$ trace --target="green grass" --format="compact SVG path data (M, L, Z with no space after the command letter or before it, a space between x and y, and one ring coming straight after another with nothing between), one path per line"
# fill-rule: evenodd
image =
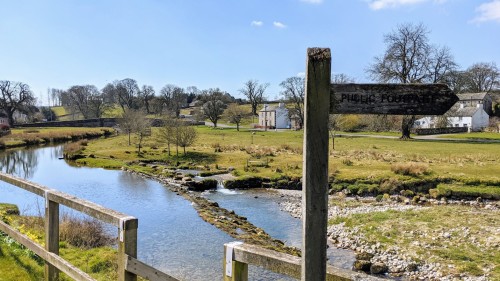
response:
M500 252L496 250L494 241L498 242L500 238L497 231L498 224L496 222L500 221L500 213L463 206L438 206L423 209L403 212L395 211L377 212L365 214L356 214L345 217L338 217L330 221L330 224L344 223L349 228L358 227L358 233L364 235L364 240L371 244L381 243L383 248L396 245L417 261L421 260L449 265L453 265L455 267L445 267L444 271L453 274L465 272L471 275L484 275L486 267L491 269L491 280L499 280L500 276L499 264ZM451 233L451 238L444 238L441 234L446 232ZM420 241L418 245L413 241ZM475 237L475 241L470 237Z
M472 132L472 133L452 134L448 134L440 136L440 138L448 138L459 139L484 140L500 140L500 133L488 132Z

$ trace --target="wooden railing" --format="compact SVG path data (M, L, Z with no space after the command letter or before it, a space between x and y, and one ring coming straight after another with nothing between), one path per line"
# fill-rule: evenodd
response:
M224 245L223 273L224 281L248 281L248 266L249 264L261 267L271 271L299 279L301 278L301 258L287 254L281 253L256 246L239 242L232 242ZM364 280L375 281L386 280L380 278L362 273L327 265L327 272L326 281Z
M137 259L137 235L138 219L133 217L59 191L48 188L4 173L0 173L0 180L1 180L45 198L45 248L30 239L25 235L0 220L0 230L8 235L46 261L45 270L45 279L50 281L58 280L59 272L63 272L75 280L94 280L91 276L76 267L59 256L59 205L61 204L78 211L82 212L99 220L113 225L118 228L118 245L117 249L118 281L135 281L140 276L150 280L178 281L176 279L138 260Z

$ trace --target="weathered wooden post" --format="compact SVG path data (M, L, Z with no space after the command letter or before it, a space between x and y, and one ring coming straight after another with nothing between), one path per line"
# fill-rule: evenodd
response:
M50 252L59 255L59 204L50 200L50 192L45 190L45 249ZM49 281L55 281L59 280L59 270L54 266L46 262L45 265L45 279Z
M331 59L330 48L309 48L307 52L305 102L304 107L303 180L302 211L303 227L302 232L303 240L302 247L301 281L318 281L326 279L327 220L328 208L328 146L329 140L328 127L330 95Z
M137 258L137 232L138 222L137 218L129 217L131 218L124 218L120 220L119 232L118 251L118 281L137 281L137 275L126 271L126 266L127 256Z
M248 281L248 264L236 261L233 258L234 253L233 248L236 244L237 245L243 244L240 242L232 242L224 245L223 269L223 281Z

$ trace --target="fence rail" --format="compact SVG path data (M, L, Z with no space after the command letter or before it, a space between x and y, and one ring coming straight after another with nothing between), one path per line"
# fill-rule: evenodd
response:
M224 269L224 281L248 281L248 266L249 264L261 267L274 272L300 279L301 275L301 258L294 256L262 248L258 246L248 244L244 244L240 242L232 242L224 245L224 257L223 261ZM362 280L371 281L377 281L386 280L377 277L349 270L327 265L327 272L326 281L333 281Z
M22 179L4 173L0 173L0 180L8 183L45 198L45 248L30 239L4 222L0 221L0 230L4 232L11 237L32 251L46 261L45 272L45 279L50 281L54 280L58 280L60 270L75 280L95 280L87 274L59 256L59 205L61 204L78 211L82 212L99 220L113 225L118 228L118 281L136 281L138 275L151 280L178 281L178 280L136 259L137 257L137 237L138 219L80 198Z

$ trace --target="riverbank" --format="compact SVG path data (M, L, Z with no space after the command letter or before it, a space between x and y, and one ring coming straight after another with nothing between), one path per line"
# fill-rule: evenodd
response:
M48 144L54 144L80 140L85 139L92 139L114 135L114 130L111 128L25 128L21 129L12 129L11 134L0 137L0 150L5 149Z
M356 250L358 259L355 264L358 269L368 271L375 266L390 275L412 280L498 280L500 273L499 263L500 231L497 223L500 219L500 201L453 201L428 199L424 202L414 203L395 196L379 201L374 198L347 197L341 193L329 196L329 219L328 238L336 247ZM285 190L279 190L285 200L280 203L281 207L295 217L301 217L301 192Z

